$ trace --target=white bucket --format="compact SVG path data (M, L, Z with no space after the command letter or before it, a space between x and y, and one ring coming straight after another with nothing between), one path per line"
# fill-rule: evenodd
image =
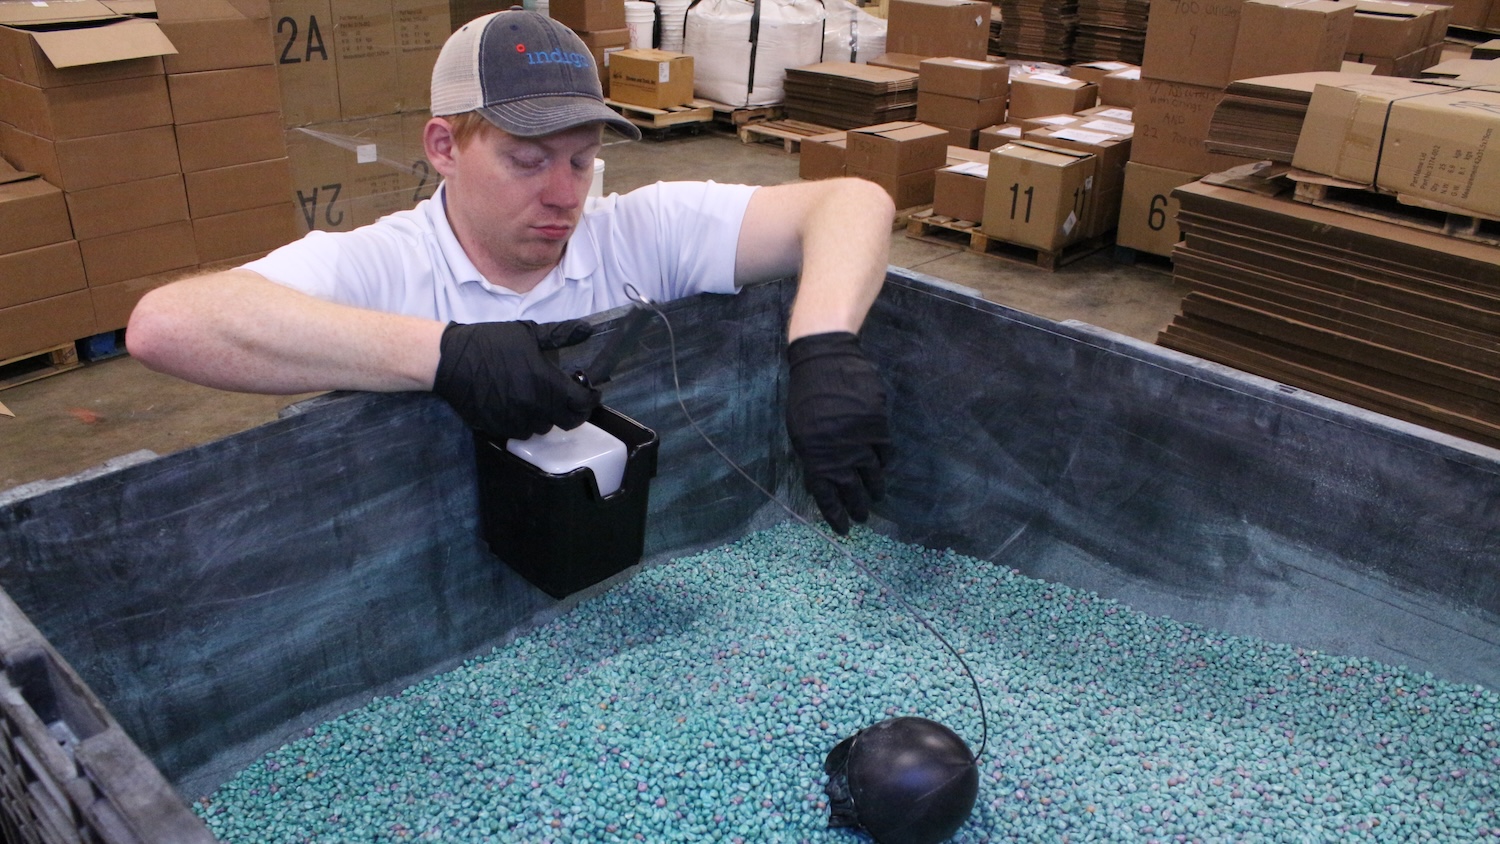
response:
M605 167L605 162L597 157L594 161L592 182L588 194L591 197L601 197L604 195L603 190L603 178Z
M656 15L656 3L639 0L627 0L624 4L626 25L629 31L630 45L631 49L650 49L653 45L653 33Z
M545 17L550 17L550 0L535 0L535 11Z
M660 49L673 52L682 52L685 24L685 17L692 0L658 0L661 16Z

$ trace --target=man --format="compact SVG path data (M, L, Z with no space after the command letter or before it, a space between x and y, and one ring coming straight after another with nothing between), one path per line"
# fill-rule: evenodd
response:
M637 140L640 131L606 105L589 51L574 33L546 17L517 8L472 20L449 38L433 68L432 114L424 130L425 154L444 180L432 199L350 233L315 232L243 267L158 288L140 300L127 329L128 351L150 368L221 389L273 394L336 389L380 391L433 390L449 402L469 425L503 439L581 425L601 397L548 362L541 352L580 342L591 330L579 317L625 304L627 284L658 302L702 292L730 292L749 282L801 273L788 327L790 373L787 427L809 489L829 524L840 533L867 517L869 501L880 498L889 440L883 386L855 336L883 281L894 204L878 186L854 178L763 187L707 183L658 183L622 196L587 199L604 126Z

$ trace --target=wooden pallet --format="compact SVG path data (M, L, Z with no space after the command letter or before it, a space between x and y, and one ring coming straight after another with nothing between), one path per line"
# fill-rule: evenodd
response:
M799 152L801 141L807 137L837 131L829 127L793 120L766 120L747 124L739 127L739 137L743 143L762 142L781 142L785 152L789 154Z
M698 99L694 104L705 104L713 109L715 121L737 130L746 124L779 119L784 116L784 108L781 104L756 107L738 107L712 100Z
M976 223L931 214L930 210L912 215L907 226L907 237L943 244L963 246L973 253L1029 264L1050 271L1099 251L1109 245L1110 235L1101 235L1069 245L1060 250L1052 251L1005 241L987 235L981 231Z
M83 365L78 356L75 343L69 342L48 349L0 361L0 390L6 389L78 368Z
M1113 249L1113 258L1116 263L1161 272L1169 275L1173 273L1173 260L1170 255L1166 256L1116 244Z
M1313 178L1292 175L1295 184L1294 199L1299 202L1416 229L1488 245L1500 245L1500 221L1455 211L1404 203L1395 195L1357 187L1330 184Z
M606 103L624 116L629 121L643 130L660 131L681 127L697 128L714 120L714 112L712 106L706 101L695 101L688 105L670 107L666 109L659 109L606 99Z

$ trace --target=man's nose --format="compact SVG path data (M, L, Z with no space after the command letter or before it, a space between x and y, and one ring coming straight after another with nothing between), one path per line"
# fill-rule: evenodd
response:
M569 160L555 162L549 169L544 187L543 202L548 205L563 208L572 208L581 203L582 179Z

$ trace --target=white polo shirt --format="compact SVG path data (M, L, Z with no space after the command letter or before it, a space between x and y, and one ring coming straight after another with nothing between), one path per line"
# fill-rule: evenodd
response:
M654 301L667 301L702 292L735 293L734 266L741 223L754 186L693 182L656 183L625 194L590 199L559 263L533 290L523 294L486 282L456 240L444 210L445 187L413 209L392 214L351 232L332 233L317 231L243 266L271 280L322 299L358 307L463 323L528 319L543 323L580 317L628 304L626 282Z

